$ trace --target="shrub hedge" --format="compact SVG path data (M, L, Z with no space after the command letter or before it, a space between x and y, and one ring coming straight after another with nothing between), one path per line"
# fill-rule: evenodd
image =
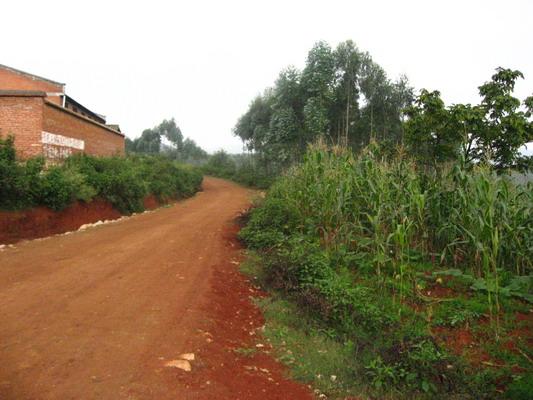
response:
M5 139L0 139L0 209L9 210L18 210L43 205L57 211L63 209L77 200L88 202L97 197L107 199L120 211L126 214L143 210L143 199L149 195L154 195L161 201L189 197L199 190L203 178L201 172L196 168L178 163L161 156L137 156L98 158L86 155L77 155L67 158L63 164L46 168L44 159L40 157L30 159L25 161L17 160L12 136Z

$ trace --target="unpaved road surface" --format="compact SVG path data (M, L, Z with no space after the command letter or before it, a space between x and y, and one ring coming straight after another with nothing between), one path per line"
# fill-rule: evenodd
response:
M250 297L259 294L236 269L241 256L235 236L238 229L233 221L238 212L248 206L250 193L237 185L213 178L206 178L203 191L193 198L159 210L72 234L21 243L0 253L0 399L162 399L312 399L306 387L286 379L284 369L270 356L270 347L261 340L260 331L263 321L260 312L251 304ZM195 353L190 373L164 364L177 358L183 353ZM234 349L253 348L260 350L247 357Z

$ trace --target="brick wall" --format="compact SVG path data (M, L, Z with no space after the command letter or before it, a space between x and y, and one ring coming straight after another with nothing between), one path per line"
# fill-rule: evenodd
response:
M0 67L0 90L19 90L42 91L49 93L48 100L60 105L63 101L59 95L52 95L55 93L64 93L64 85L60 84L56 84L45 80L38 79L10 69L6 67Z
M58 106L45 101L43 112L43 131L56 135L81 140L84 142L84 152L91 155L102 156L125 155L125 140L123 135L103 125ZM52 146L52 153L54 145L46 145L47 149ZM77 152L78 149L73 149L72 152Z
M40 155L42 154L41 136L43 120L43 106L44 102L43 97L35 96L30 97L10 96L0 96L0 136L4 138L12 134L15 138L15 147L19 156L25 158Z

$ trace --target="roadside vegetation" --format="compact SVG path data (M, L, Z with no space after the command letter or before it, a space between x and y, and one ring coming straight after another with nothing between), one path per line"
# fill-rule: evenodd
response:
M209 157L208 153L196 144L192 139L184 137L179 127L173 117L169 120L164 120L158 125L152 128L144 130L139 138L132 139L126 138L125 147L127 154L136 154L164 156L170 159L197 166L201 165L206 162Z
M245 186L261 189L267 189L274 180L274 175L269 174L263 169L257 167L257 157L253 154L229 154L223 150L219 150L209 157L208 161L201 167L204 174L222 178L232 180Z
M272 294L270 298L258 300L267 318L265 334L296 378L302 379L330 397L409 398L528 399L533 391L533 185L515 178L522 171L531 170L531 158L522 154L523 145L533 140L533 96L521 101L512 96L520 71L498 68L490 80L479 87L481 104L445 106L438 91L423 91L398 105L393 114L375 114L377 108L363 83L369 68L361 69L360 79L349 80L348 72L336 70L334 81L354 85L340 93L350 93L364 104L349 114L351 97L337 111L349 120L341 130L336 114L330 112L297 114L316 122L322 116L321 128L310 136L309 123L293 127L277 138L295 138L289 142L275 141L277 116L269 114L268 134L260 138L256 114L247 142L267 157L267 147L273 144L277 155L290 154L291 162L274 161L282 172L250 215L250 219L239 235L251 251L243 269ZM312 86L324 76L316 69L332 52L322 42L311 51L306 68L290 91L307 81ZM264 103L265 97L257 99L237 125L236 133L258 106ZM296 102L284 103L288 108L310 103L309 88ZM275 96L266 110L276 111L281 79L269 96ZM334 85L324 85L325 93L336 93ZM354 60L365 52L351 51Z
M349 150L317 146L310 149L302 165L293 169L271 187L264 202L252 212L250 222L241 232L241 238L261 255L262 282L276 293L275 301L289 300L298 305L301 313L314 320L315 329L325 333L325 339L338 341L356 362L336 364L339 376L348 364L353 370L352 378L366 383L375 395L410 396L406 393L461 394L474 398L494 398L502 388L524 385L524 394L530 389L533 352L531 347L533 268L533 191L531 186L517 186L482 167L467 171L455 167L434 178L418 173L415 163L399 153L389 160L382 159L378 148L371 147L355 158ZM340 381L333 387L352 383Z
M174 119L163 121L153 128L144 130L141 136L133 140L126 139L126 152L131 155L156 155L198 167L204 174L231 180L246 186L261 188L267 188L273 180L274 176L258 166L260 164L259 157L253 153L230 154L222 150L209 154L201 148L192 140L184 137Z
M61 210L78 200L89 202L96 197L107 199L120 211L127 214L144 210L143 200L146 196L153 195L162 202L191 196L199 190L202 180L202 174L194 167L181 164L168 158L160 156L134 155L126 157L110 157L106 158L77 155L67 159L60 165L45 167L45 159L38 157L23 161L17 160L12 138L0 139L0 209L9 210L19 210L37 206L46 206L54 210Z

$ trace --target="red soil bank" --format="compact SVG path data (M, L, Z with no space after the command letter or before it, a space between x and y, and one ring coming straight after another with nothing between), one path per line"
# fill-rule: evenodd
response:
M58 212L52 210L46 207L38 207L27 210L19 211L0 211L0 244L7 244L16 242L25 239L32 239L39 238L76 230L84 224L92 223L102 220L111 220L120 218L122 214L112 206L111 202L101 199L95 199L89 203L77 202L63 210ZM144 200L144 205L145 209L152 209L156 208L160 205L155 196L147 196Z

